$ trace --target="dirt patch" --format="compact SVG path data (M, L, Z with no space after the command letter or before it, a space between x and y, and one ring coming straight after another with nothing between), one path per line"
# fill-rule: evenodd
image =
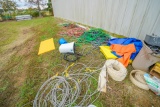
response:
M22 86L27 77L27 71L29 66L28 66L32 58L29 58L32 56L29 56L31 52L32 52L35 45L35 39L32 39L30 38L34 36L34 34L30 28L23 28L19 33L19 35L17 39L12 43L8 45L3 47L6 51L1 54L3 55L2 58L0 60L0 69L1 73L5 72L2 77L1 80L6 80L5 78L9 75L11 78L8 83L12 82L14 83L8 85L12 85L13 88L10 88L10 86L6 86L6 89L3 90L3 93L9 92L11 93L7 95L7 98L4 94L0 96L3 100L4 101L8 102L7 104L2 102L0 102L1 105L2 103L2 106L14 106L10 104L12 104L18 100L19 92L19 87ZM4 85L3 87L5 88ZM12 91L7 91L10 90Z
M26 43L25 46L20 49L17 53L17 55L21 56L25 55L29 55L33 50L34 45L35 47L35 39L32 39Z
M15 54L15 51L11 51L13 52L10 52L7 54L1 56L0 61L1 65L0 63L0 72L3 67L4 67L11 57L11 56Z
M22 85L26 78L27 77L26 70L28 70L28 67L27 69L29 62L30 64L30 62L32 58L29 57L31 56L29 56L32 51L33 53L33 48L35 45L35 39L32 39L30 40L19 49L19 50L16 54L16 56L25 56L25 59L23 59L24 61L23 62L24 64L22 66L23 69L19 71L16 73L14 78L16 82L14 85L16 87L18 87Z
M31 29L32 28L24 28L20 29L19 35L16 40L12 43L1 48L6 51L2 52L1 58L0 61L1 65L0 63L0 70L5 66L6 66L7 63L11 57L13 55L18 51L22 44L23 44L34 35L34 34ZM32 46L30 44L34 45L33 44L32 41L29 43L28 44L30 45L27 45L26 49L22 50L25 51L21 54L25 54L23 53L27 54L32 50Z
M22 85L26 78L26 72L25 71L21 71L23 72L17 74L19 75L15 77L16 83L15 82L14 87L18 87Z
M31 29L32 28L21 28L20 31L19 35L16 40L12 43L3 47L6 49L13 49L18 46L22 45L24 43L30 38L34 35L34 34Z

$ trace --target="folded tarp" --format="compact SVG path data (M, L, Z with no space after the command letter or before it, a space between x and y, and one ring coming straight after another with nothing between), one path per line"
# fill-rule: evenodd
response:
M113 38L115 39L110 39L108 43L109 46L113 44L118 44L123 45L134 44L136 49L136 52L131 54L131 55L130 59L133 60L137 55L143 46L142 42L140 42L142 41L134 38Z
M112 53L112 51L109 46L100 46L100 50L106 58L107 59L116 59L118 57L116 56Z
M114 44L110 46L111 50L116 52L116 54L120 55L118 56L123 56L117 60L120 62L126 67L128 66L130 58L132 53L136 52L136 50L134 44L124 45Z

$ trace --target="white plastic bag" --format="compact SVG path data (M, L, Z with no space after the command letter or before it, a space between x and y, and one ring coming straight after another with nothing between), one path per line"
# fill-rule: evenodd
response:
M154 76L155 77L151 77L147 72L146 74L145 72L144 77L148 86L156 95L160 96L160 79L158 79L158 78Z

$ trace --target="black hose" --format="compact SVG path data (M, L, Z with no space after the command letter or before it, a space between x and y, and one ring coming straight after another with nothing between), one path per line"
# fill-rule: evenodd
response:
M79 59L82 55L78 53L68 53L64 54L64 58L63 56L64 60L71 62L73 62ZM71 58L70 59L70 57L71 57Z

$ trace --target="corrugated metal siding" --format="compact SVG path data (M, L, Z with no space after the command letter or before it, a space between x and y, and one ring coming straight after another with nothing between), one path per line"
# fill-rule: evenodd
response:
M153 33L159 36L160 36L160 0L52 0L53 4L54 13L55 17L58 17L77 22L91 26L95 27L99 27L104 29L107 31L129 37L133 37L141 39L145 39L144 38L146 34L151 34Z

